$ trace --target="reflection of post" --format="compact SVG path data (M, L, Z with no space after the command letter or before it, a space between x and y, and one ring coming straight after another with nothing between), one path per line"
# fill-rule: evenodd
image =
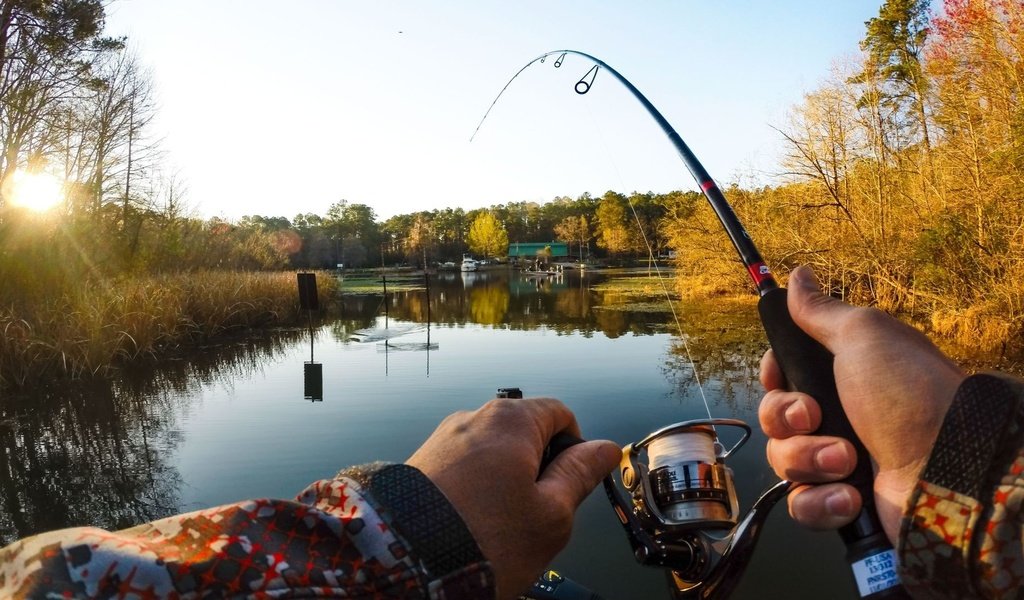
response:
M388 327L388 322L389 310L387 293L386 276L382 275L383 293L383 297L385 312L385 329L389 328Z
M313 327L312 312L319 309L318 296L315 273L297 273L300 305L301 309L307 311L310 337L310 361L304 364L304 398L316 401L323 401L323 386L322 365L314 362L314 347L315 335Z
M427 319L428 329L429 331L429 324L431 319L430 296L430 291L429 276L425 271L424 278L426 294L426 313Z
M323 375L322 364L310 362L304 364L304 398L313 401L323 401Z
M426 290L426 302L427 324L427 336L426 359L426 375L429 376L429 363L430 341L430 328L431 320L430 297L429 275L425 272L424 275Z

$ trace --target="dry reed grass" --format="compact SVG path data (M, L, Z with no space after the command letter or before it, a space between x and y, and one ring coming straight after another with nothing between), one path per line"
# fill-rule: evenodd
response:
M0 387L20 387L39 380L65 377L80 378L107 374L120 365L141 359L152 359L228 333L267 325L296 323L300 319L295 273L201 272L94 281L56 291L27 309L16 310L13 305L0 308ZM325 297L336 291L336 279L328 276L318 278L321 296Z
M1020 340L1024 322L1019 318L1015 319L1006 315L1005 308L993 302L988 302L970 306L964 309L938 309L931 314L931 325L932 331L968 348L973 348L984 352L1004 348L1010 340Z

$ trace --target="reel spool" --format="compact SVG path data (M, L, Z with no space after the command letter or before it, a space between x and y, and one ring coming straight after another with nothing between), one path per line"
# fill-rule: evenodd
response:
M752 429L742 421L731 419L703 419L678 423L656 431L641 441L624 447L620 473L623 485L630 493L637 514L648 528L673 532L696 528L705 529L723 528L730 529L735 526L739 517L738 499L733 482L733 472L723 461L749 439ZM743 433L739 441L726 450L717 437L716 426L728 426L742 429ZM647 456L646 465L640 459L644 450Z

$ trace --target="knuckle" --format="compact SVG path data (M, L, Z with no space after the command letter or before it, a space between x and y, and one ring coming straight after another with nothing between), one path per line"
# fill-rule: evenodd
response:
M497 398L487 401L478 411L482 413L505 412L512 408L513 400L505 398Z
M478 409L477 413L479 417L489 422L494 421L501 423L508 423L522 413L521 401L513 399L497 398L488 401Z
M446 429L450 428L456 431L464 430L467 426L467 424L471 417L472 413L465 411L456 411L443 418L438 427L438 429Z
M815 477L813 466L808 459L809 453L803 439L791 439L787 440L777 440L770 447L770 463L777 474L785 479L797 482L806 482L813 481Z
M777 438L787 438L797 433L790 424L786 414L791 407L799 403L806 404L809 397L802 393L773 390L764 395L758 409L758 416L759 422L766 435Z

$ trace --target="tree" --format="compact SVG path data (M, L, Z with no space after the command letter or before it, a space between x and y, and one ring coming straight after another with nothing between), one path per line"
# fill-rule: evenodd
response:
M434 211L432 219L439 246L440 256L448 258L457 258L465 251L466 245L465 237L467 228L467 214L462 208L446 209Z
M928 34L929 0L887 0L879 10L879 15L866 22L866 34L860 45L867 55L860 79L870 79L879 78L893 87L890 95L895 102L910 101L912 109L925 151L931 150L931 143L928 125L927 108L928 82L922 67L923 50Z
M583 262L584 258L583 249L586 242L590 239L591 235L589 224L585 215L564 217L554 228L557 239L565 241L570 244L577 243L579 248L579 260Z
M631 251L633 247L628 225L627 199L624 195L609 190L602 198L596 212L598 244L611 255L615 256Z
M490 257L504 256L508 248L509 240L508 235L504 227L491 212L485 212L476 217L470 227L468 238L469 247L472 252Z
M104 21L104 2L100 0L0 0L0 96L3 100L0 104L0 183L6 181L16 169L28 166L33 161L40 163L59 150L62 142L60 123L67 123L68 107L80 87L92 77L91 66L96 58L106 52L122 48L123 41L99 37Z
M433 253L435 238L432 225L429 217L429 213L421 213L416 216L409 229L405 241L406 254L408 261L416 263L418 258L422 258L422 263L423 269L426 269L428 264L428 255Z
M663 196L648 192L643 194L634 192L629 199L636 227L628 229L638 234L632 236L634 249L644 253L648 253L656 256L667 245L660 225L667 210Z
M380 250L379 245L381 238L380 230L375 220L375 214L372 208L364 204L352 204L343 199L331 205L327 213L324 225L334 239L337 252L337 262L353 266L361 266L367 262L370 252Z

